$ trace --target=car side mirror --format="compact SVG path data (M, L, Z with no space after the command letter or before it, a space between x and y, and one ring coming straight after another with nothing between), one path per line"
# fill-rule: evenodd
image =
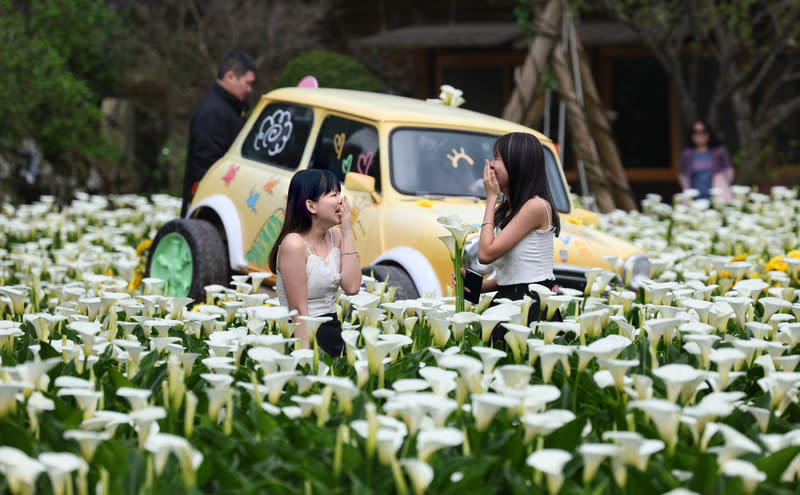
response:
M344 184L348 191L369 193L374 203L380 203L380 196L375 191L375 178L371 176L355 172L348 172L345 176Z

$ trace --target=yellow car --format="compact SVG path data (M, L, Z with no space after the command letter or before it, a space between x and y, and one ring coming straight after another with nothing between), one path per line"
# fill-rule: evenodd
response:
M650 260L634 245L590 228L597 218L590 211L574 210L553 143L545 136L526 127L494 117L436 103L385 94L322 88L280 88L263 96L227 154L212 166L200 181L186 217L165 223L152 244L147 265L148 275L166 280L166 293L204 299L203 286L229 283L231 273L268 272L268 255L282 225L289 181L296 171L305 168L327 168L339 178L352 207L353 230L364 272L397 287L397 297L413 298L423 295L443 296L451 282L452 266L447 249L438 237L448 233L436 218L455 214L478 227L482 219L485 195L481 176L486 158L492 157L495 137L512 131L531 132L544 144L548 176L556 206L562 216L561 236L555 239L555 272L560 285L582 289L585 282L584 273L590 267L611 268L604 256L617 256L625 261L626 276L635 282L649 275Z

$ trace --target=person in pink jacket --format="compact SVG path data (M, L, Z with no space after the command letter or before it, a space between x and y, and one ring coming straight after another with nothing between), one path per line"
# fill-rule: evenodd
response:
M734 169L729 156L724 147L717 140L710 125L705 120L696 120L689 130L689 141L692 145L682 151L680 160L679 179L683 191L692 188L701 192L696 198L710 198L710 188L717 188L720 192L720 197L725 200L731 199L731 187L734 177Z

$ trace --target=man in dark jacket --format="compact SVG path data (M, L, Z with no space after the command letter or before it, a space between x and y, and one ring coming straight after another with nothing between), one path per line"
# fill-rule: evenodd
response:
M198 183L206 172L219 158L225 154L237 136L245 122L247 109L246 99L251 91L255 78L255 64L250 56L240 51L232 51L224 57L218 69L217 80L199 104L191 121L185 174L183 188L183 200L181 210L181 218L186 215L188 207L192 200Z

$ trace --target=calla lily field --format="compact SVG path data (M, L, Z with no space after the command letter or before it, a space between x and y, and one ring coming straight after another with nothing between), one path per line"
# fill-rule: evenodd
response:
M503 300L491 306L492 293L482 294L478 305L456 296L397 300L387 284L364 275L361 292L337 299L347 353L334 360L315 345L304 350L293 336L292 313L264 288L269 273L233 275L230 286L206 286L203 301L162 295L163 281L142 276L147 246L160 226L176 216L181 200L168 196L78 196L64 206L47 196L28 206L3 205L0 220L0 493L108 494L177 493L395 493L403 495L479 493L553 494L701 493L800 494L800 407L798 403L800 348L800 202L797 191L778 186L765 193L736 185L732 201L695 199L690 190L667 200L651 194L641 202L641 211L600 214L598 228L636 244L651 256L651 275L638 290L627 288L618 258L587 272L584 291L531 285L542 301L540 320L527 327L522 319L533 300ZM477 230L456 217L442 217L442 238L458 268L465 239ZM311 337L325 318L304 318ZM490 339L497 324L507 329L503 343ZM549 321L558 309L564 321Z

